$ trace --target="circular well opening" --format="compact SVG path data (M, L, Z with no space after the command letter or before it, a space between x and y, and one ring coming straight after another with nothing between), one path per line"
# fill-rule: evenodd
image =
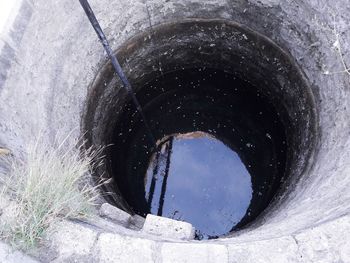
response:
M133 37L116 52L122 63L161 150L159 154L152 152L152 145L147 136L144 124L129 98L122 88L109 63L102 67L91 86L83 123L89 145L113 145L106 148L106 162L96 173L96 177L102 176L114 179L104 190L111 193L106 198L113 204L129 212L144 216L150 213L190 222L195 226L197 239L215 238L252 225L258 226L262 214L269 215L269 211L279 208L288 191L301 175L312 151L316 135L316 117L312 93L303 75L291 57L268 39L235 23L219 20L200 20L196 19L154 27L151 31Z

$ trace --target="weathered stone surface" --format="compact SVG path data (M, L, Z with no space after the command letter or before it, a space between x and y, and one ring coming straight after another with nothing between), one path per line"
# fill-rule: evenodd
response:
M348 237L350 232L350 216L345 216L336 220L325 223L319 226L302 231L294 236L296 242L299 248L299 251L302 256L304 262L315 262L319 263L336 262L350 262L350 241Z
M32 7L31 0L13 0L10 5L9 15L6 20L0 27L0 64L1 68L0 77L0 90L5 82L12 63L16 58L16 51L20 44L28 23L31 17L32 13Z
M189 263L193 262L210 263L221 263L228 262L228 254L226 246L222 245L199 243L166 243L162 245L161 254L162 258L162 262L167 263Z
M145 222L145 218L142 217L136 214L132 216L130 221L131 225L132 226L136 229L141 229L143 226Z
M131 215L124 211L118 208L107 203L103 203L99 211L100 215L100 216L105 217L109 219L126 227L130 224L131 216Z
M3 263L39 263L39 261L37 261L28 256L17 250L15 250L8 245L0 241L0 262Z
M153 254L153 247L155 242L150 240L143 239L137 238L125 237L115 234L101 234L98 240L94 257L96 260L96 262L105 263L119 262L128 263L137 263L141 262L145 263L150 262L154 262L152 254Z
M148 214L142 230L143 232L162 237L167 238L189 240L194 238L195 230L193 226L187 222L183 222L163 217L156 216L151 214Z
M262 263L277 262L282 263L295 262L299 262L303 260L298 250L298 246L297 245L292 237L285 237L287 238L282 238L270 240L266 240L246 243L240 243L236 244L228 245L229 258L229 262L236 263L246 262L249 263Z
M85 256L89 256L96 240L98 234L97 232L82 225L64 221L59 224L53 229L51 229L51 233L49 236L51 243L50 249L55 251L58 255L54 262L66 262L70 258Z
M350 242L345 233L349 233L350 229L350 216L343 217L323 224L310 229L305 230L297 234L289 236L272 239L261 240L232 244L227 241L230 260L229 262L296 262L322 262L326 263L331 262L350 262Z

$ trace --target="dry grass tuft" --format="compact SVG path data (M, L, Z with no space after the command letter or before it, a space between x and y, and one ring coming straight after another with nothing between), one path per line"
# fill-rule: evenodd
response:
M2 185L0 185L0 198L9 197L15 205L12 217L0 223L0 237L26 250L34 247L42 238L45 234L47 229L58 221L65 218L78 218L85 217L93 213L95 201L98 197L97 186L92 186L87 176L91 174L91 170L100 160L98 156L101 151L85 150L81 147L71 147L67 149L66 144L67 137L62 143L55 147L47 144L40 140L28 146L26 160L22 161L17 160L12 157L7 159L10 168L9 173L5 178L0 178Z

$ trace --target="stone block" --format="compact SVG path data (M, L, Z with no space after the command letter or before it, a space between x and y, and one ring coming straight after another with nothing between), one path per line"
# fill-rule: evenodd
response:
M147 215L142 231L146 233L167 238L187 240L190 240L194 238L195 231L194 227L190 224L186 222L177 221L172 219L157 216L150 214Z
M143 217L136 214L132 216L130 222L133 227L133 228L138 229L142 229L143 226L145 222L145 218L143 218Z
M52 241L51 249L55 249L58 256L55 262L65 262L65 259L75 257L81 256L85 256L90 254L95 242L97 238L98 233L91 229L80 224L76 224L68 221L64 221L59 224L55 226L55 230L51 230L50 240Z
M223 245L199 243L164 243L162 247L161 254L163 263L188 263L192 262L211 263L223 263L228 262L228 255L227 248Z
M262 263L277 262L282 263L295 262L299 262L303 260L299 252L298 247L293 238L289 236L290 237L284 237L273 239L267 240L263 240L233 244L228 244L229 262L236 263Z
M123 237L119 235L115 234L105 233L107 234L101 234L96 245L95 252L93 257L96 261L94 262L106 263L113 262L134 263L138 263L140 262L145 263L150 262L154 262L152 257L153 251L154 241L144 239L128 237Z
M99 211L100 216L110 219L112 221L122 225L126 227L129 226L131 218L131 215L120 209L107 203L103 203Z

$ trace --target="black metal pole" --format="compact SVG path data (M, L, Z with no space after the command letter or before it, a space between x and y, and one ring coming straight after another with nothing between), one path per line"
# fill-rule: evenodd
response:
M161 193L159 201L158 213L157 214L158 216L162 216L163 212L164 201L165 197L166 190L168 177L170 168L171 157L173 144L173 137L171 137L169 141L169 144L167 150L168 155L167 156L166 165L163 180L161 189Z
M149 195L147 205L148 203L148 210L151 214L152 204L155 188L156 182L156 177L158 173L159 168L160 156L161 149L158 149L160 150L156 152L155 161L155 166L154 166L152 178L150 186Z
M143 121L152 144L154 144L156 150L156 142L155 138L152 133L151 129L147 121L140 105L133 91L131 86L120 65L110 46L102 29L87 0L79 0L79 1L85 12L89 20L100 40L110 59L115 70L122 82L124 87L132 99L133 102Z

